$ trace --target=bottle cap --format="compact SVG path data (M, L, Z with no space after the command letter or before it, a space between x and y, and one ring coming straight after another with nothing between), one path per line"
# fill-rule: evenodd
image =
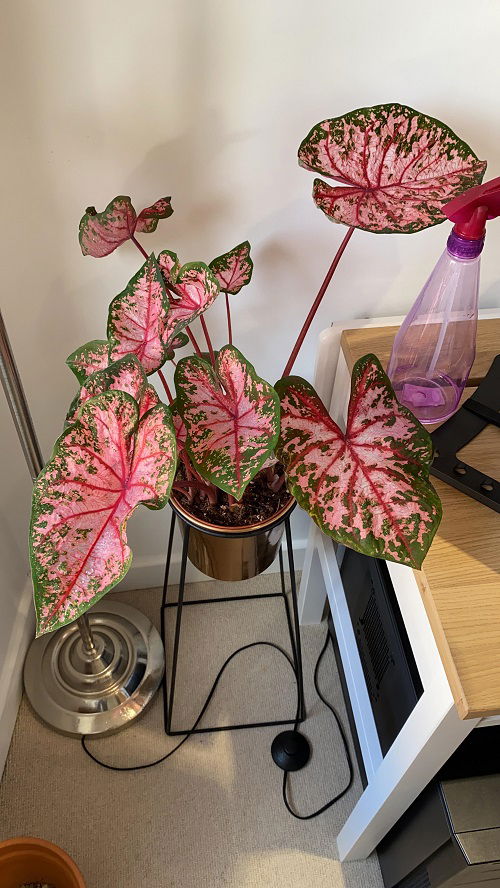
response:
M454 233L460 237L472 240L477 240L483 238L485 233L485 224L488 219L493 219L500 215L500 176L481 185L475 186L467 190L446 204L443 209L444 213L451 221L455 222Z

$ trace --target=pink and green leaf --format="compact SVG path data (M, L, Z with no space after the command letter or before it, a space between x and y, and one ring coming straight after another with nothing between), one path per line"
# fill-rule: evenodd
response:
M83 345L67 357L66 363L70 368L77 378L80 384L83 384L86 378L94 373L107 367L109 362L108 351L109 353L109 344L107 340L93 340Z
M204 262L191 262L182 266L172 287L170 307L165 328L165 343L178 336L180 332L213 303L219 292L219 286L217 280L212 272Z
M175 284L180 268L180 262L176 253L165 249L164 251L160 252L157 258L158 264L160 268L167 286Z
M89 207L80 221L79 230L79 241L83 255L90 255L96 258L107 256L123 243L132 237L136 228L137 216L128 196L118 196L110 202L103 212L98 213L94 207Z
M159 404L139 419L137 404L130 395L119 391L108 391L84 403L78 420L65 431L56 444L52 458L38 478L34 486L30 537L30 551L38 635L49 632L78 618L124 577L131 563L132 553L127 544L126 523L138 504L143 503L151 508L162 508L168 499L176 468L176 442L169 411L165 405Z
M137 218L136 231L144 233L151 233L155 231L159 220L169 218L173 213L173 209L171 205L171 197L165 197L158 200L152 205L142 210Z
M438 495L428 480L429 468L432 458L432 443L429 435L409 410L399 404L387 376L375 355L367 355L356 362L353 370L351 396L345 434L334 422L311 385L299 377L282 378L276 385L281 401L281 431L276 453L286 470L288 488L322 531L341 543L362 553L420 568L440 521L441 507Z
M135 355L129 354L87 378L71 405L65 420L70 423L75 421L79 410L86 401L109 390L122 391L131 395L138 404L140 417L159 402L155 389L147 383L147 377L139 361Z
M209 266L217 279L221 291L231 294L237 294L244 286L250 282L253 270L253 262L250 256L250 245L247 240L234 248L230 251L218 257L211 262Z
M165 342L165 327L169 306L167 293L161 272L154 256L152 254L131 280L124 291L110 303L107 332L109 343L109 359L115 361L127 354L135 354L148 375L161 368L167 357L167 350Z
M186 450L193 464L201 476L240 500L250 480L256 475L272 452L279 434L279 399L272 386L257 375L254 368L234 346L225 346L216 355L216 373L208 362L196 356L181 359L175 371L176 403L187 430Z
M406 106L392 103L359 109L338 118L324 120L313 128L300 146L298 154L300 166L334 179L342 184L333 187L319 179L314 180L313 195L316 205L334 221L377 233L412 233L442 222L445 218L443 206L461 192L481 182L486 168L486 162L480 161L470 147L443 123Z

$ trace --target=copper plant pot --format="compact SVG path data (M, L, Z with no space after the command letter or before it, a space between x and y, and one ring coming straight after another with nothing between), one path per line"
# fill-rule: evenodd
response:
M224 527L206 522L193 515L172 496L170 500L170 504L180 520L181 533L185 536L187 524L189 528L188 557L191 563L203 573L215 579L225 581L237 581L251 578L263 572L273 563L281 543L286 518L290 515L296 504L292 496L271 518L257 524L237 527Z
M25 883L36 882L46 883L57 888L85 888L85 882L77 866L63 850L52 844L41 839L27 837L10 839L0 843L0 882L1 888L18 888Z

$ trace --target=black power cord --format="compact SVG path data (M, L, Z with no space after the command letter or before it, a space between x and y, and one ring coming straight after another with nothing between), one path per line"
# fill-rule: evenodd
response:
M243 646L233 652L222 665L211 688L207 698L195 722L190 730L176 746L163 756L151 762L132 766L114 766L100 760L91 752L86 744L87 736L82 736L81 742L84 752L98 765L108 770L122 772L131 772L143 770L157 766L172 756L192 735L208 708L221 678L229 663L240 653L251 648L259 646L266 646L275 649L285 657L297 677L293 661L287 652L274 643L263 641L257 641ZM288 801L287 792L289 771L284 770L282 790L284 804L291 815L297 819L304 820L309 820L323 813L347 793L352 784L354 773L352 761L345 733L338 714L334 707L325 698L320 690L318 683L318 677L319 669L330 639L330 633L327 632L326 638L317 660L314 672L314 684L316 692L323 703L333 714L343 743L349 772L348 782L344 789L319 809L307 815L302 815L295 812ZM299 722L299 708L297 711L294 729L297 729Z

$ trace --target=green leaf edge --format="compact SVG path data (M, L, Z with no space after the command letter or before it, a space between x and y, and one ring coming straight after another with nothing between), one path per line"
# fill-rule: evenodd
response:
M240 292L242 288L250 283L253 275L254 263L251 257L251 246L249 241L245 240L227 252L216 257L210 262L208 267L214 272L217 266L217 264L224 260L233 253L243 247L248 247L248 262L250 266L250 275L248 280L237 289L227 290L220 288L220 291L231 295L235 295Z
M485 164L482 172L477 175L475 184L481 184L487 168L487 161L480 161L479 158L466 141L462 139L446 124L440 120L417 110L410 106L395 102L372 105L359 108L333 118L327 118L323 121L314 125L300 144L298 150L299 166L310 171L318 173L326 178L336 182L339 188L344 184L327 175L318 166L301 164L300 153L302 149L317 132L322 129L321 123L327 121L333 123L342 120L349 120L353 115L360 114L380 109L387 109L397 106L421 117L427 118L430 122L439 126L456 140L457 146L462 150L466 151L479 162ZM369 232L371 234L413 234L442 223L447 220L445 215L442 219L437 219L424 227L415 225L404 231L388 228L374 231L361 225L355 225L357 229ZM313 182L313 200L316 184L326 184L322 179L315 178ZM337 224L347 224L338 221L322 210L329 220Z
M277 415L277 432L270 440L270 444L264 455L258 462L258 467L245 484L236 489L227 484L215 480L212 473L205 470L203 465L196 460L192 451L189 432L184 416L184 408L189 399L185 396L179 384L179 378L184 366L188 361L204 368L212 381L219 383L211 363L195 355L183 358L178 362L174 376L174 381L176 392L175 405L186 427L187 434L186 443L186 450L190 459L198 472L204 479L213 483L216 487L233 496L240 501L249 483L258 473L269 456L273 451L279 439L280 429L280 400L275 388L257 374L254 367L235 346L225 345L218 352L216 358L216 365L219 366L219 355L228 350L236 354L237 358L245 364L253 381L264 383L270 390Z
M78 609L74 617L43 631L39 631L40 627L39 609L37 605L37 592L43 594L43 588L40 587L36 556L33 547L33 526L41 513L41 509L35 514L35 494L38 490L37 486L49 469L50 465L62 448L64 440L82 420L78 419L64 430L55 442L51 457L37 477L33 490L32 504L29 531L29 559L33 588L33 595L36 620L36 634L37 638L70 624L83 615L100 600L126 576L133 560L133 553L130 547L130 554L119 577L89 602L83 603ZM136 401L131 395L114 389L112 395L120 394L125 402L130 401L134 404L136 413L133 434L137 434L139 424L155 410L163 407L166 424L171 434L175 458L172 462L171 478L168 488L168 492L158 505L151 504L146 507L156 511L163 508L168 502L177 469L177 446L175 433L169 408L161 402L153 407L139 420L139 409ZM105 392L85 402L80 413L84 411L87 406L101 399L107 399L111 392ZM134 508L126 520L125 527L139 505L147 505L139 502ZM122 524L120 530L124 529Z
M77 369L74 365L75 360L77 355L80 355L87 350L95 349L101 345L109 345L108 340L99 340L95 339L88 342L76 349L67 357L65 362L76 377L81 386L84 382L91 374L85 374Z
M112 312L114 304L127 293L133 282L137 280L149 262L154 263L156 276L161 285L162 291L162 300L166 318L170 305L168 294L162 274L154 253L151 253L140 268L131 278L124 289L113 298L109 305L108 312L107 329L108 345L108 355L110 356L115 344L120 344L120 340L115 337L113 333L113 329ZM168 343L165 343L162 338L162 361L158 367L148 372L143 368L146 376L150 376L157 372L165 363L168 358ZM134 354L134 352L130 352L126 354Z
M433 526L425 536L426 541L415 554L422 557L416 557L413 564L395 559L390 553L381 549L385 541L376 541L371 534L358 543L347 531L333 531L325 525L321 517L321 511L315 508L309 509L306 496L299 486L294 484L287 474L287 486L299 505L310 517L323 533L338 542L362 554L420 569L429 549L442 518L442 504L437 492L429 479L429 472L433 454L433 445L431 436L410 410L399 403L400 410L415 423L429 454L429 461L421 463L423 478L414 478L429 503L436 507L436 516ZM288 376L277 381L275 388L281 398L290 388L297 387L304 389L315 397L331 421L337 425L330 415L322 400L308 381L298 376ZM354 364L351 377L351 396L356 380L362 372L362 368L368 363L374 362L382 373L392 394L396 397L392 385L376 355L370 353L358 359ZM285 474L287 468L279 441L274 453L285 467Z

